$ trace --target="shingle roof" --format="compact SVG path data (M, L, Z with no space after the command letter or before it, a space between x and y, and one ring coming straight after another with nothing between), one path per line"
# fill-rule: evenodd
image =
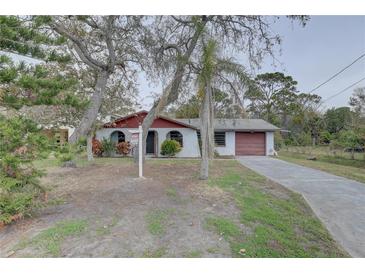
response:
M214 119L214 130L225 130L230 131L228 130L253 131L274 131L279 130L279 128L261 119ZM197 119L175 119L175 120L195 127L200 129L200 119L196 118Z

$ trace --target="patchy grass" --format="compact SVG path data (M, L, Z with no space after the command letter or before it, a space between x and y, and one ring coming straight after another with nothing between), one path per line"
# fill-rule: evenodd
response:
M68 237L75 236L81 234L85 230L87 226L87 222L84 220L71 220L57 223L55 226L43 231L39 234L30 240L26 241L21 241L15 248L15 250L19 250L28 247L32 247L40 250L43 252L42 257L60 257L61 253L61 245L64 240Z
M46 159L41 159L33 161L35 168L41 169L45 169L53 167L57 167L60 166L58 159L54 158L48 158Z
M207 252L211 254L215 254L219 252L219 249L216 247L210 247L206 249Z
M336 161L338 160L351 166L355 166L359 164L364 167L364 160L365 154L361 152L355 152L354 155L355 160L351 159L351 152L345 152L344 149L340 149L330 150L329 146L323 145L318 145L316 146L287 146L280 150L281 151L290 152L298 154L302 154L320 156L325 156L323 159L330 161Z
M117 225L119 219L117 217L113 217L111 221L109 222L107 222L102 225L98 227L97 227L95 231L97 236L103 236L111 234L111 229ZM103 221L97 221L98 224Z
M159 248L154 250L149 249L144 252L142 257L147 258L159 258L163 257L166 253L166 248L162 247Z
M153 235L163 235L165 232L167 219L168 221L169 210L165 210L158 209L154 210L151 210L146 216L147 227L149 232Z
M177 199L178 197L177 191L176 188L172 187L174 186L169 186L171 187L166 188L166 195L171 198L173 199Z
M74 160L75 162L77 167L86 167L93 164L108 164L129 163L133 163L133 159L128 157L118 157L114 158L108 157L96 157L95 156L94 161L88 161L86 157L87 156L76 156ZM56 167L60 167L61 165L60 161L56 158L50 158L50 157L46 159L40 159L33 161L34 166L39 169L46 169Z
M198 258L202 257L202 252L198 250L194 250L192 251L186 252L184 255L183 253L183 257L188 258Z
M80 217L88 221L90 229L85 222L76 220L54 224L54 217L27 227L26 233L31 228L41 232L33 238L21 242L14 257L39 257L62 256L62 250L72 250L77 246L72 256L79 257L91 256L96 257L108 256L135 257L141 256L154 258L172 256L199 257L212 254L216 257L231 256L226 243L221 247L217 238L224 238L229 244L233 257L341 257L348 256L336 244L302 198L286 189L245 168L233 160L215 160L211 162L211 178L208 182L198 180L199 160L147 160L145 176L151 179L148 187L133 180L136 190L125 195L122 182L133 182L127 178L136 177L136 168L131 159L111 158L99 158L92 165L63 172L61 168L50 172L47 182L57 185L57 192L51 193L57 199L54 204L62 203L62 197L67 198L68 204L76 207L68 207L74 215L82 213ZM9 236L9 243L4 250L9 250L25 233L21 232ZM135 205L144 218L133 218L134 211L123 211L126 205ZM113 214L122 210L127 218L123 225L117 225L118 216ZM111 244L103 238L111 233L119 239ZM199 233L199 242L191 242L191 233ZM140 243L151 241L151 234L154 241L154 246L146 245L141 249ZM140 207L140 200L146 201L152 197L156 200ZM188 197L187 202L176 203L175 196L181 199ZM195 186L201 183L203 190L200 196ZM181 241L170 241L170 235L174 235ZM99 194L90 199L90 192ZM200 223L204 223L207 230L201 229ZM186 243L186 247L181 250L181 242ZM125 200L121 203L116 203L123 196ZM132 241L138 232L138 241ZM146 226L147 230L138 230L142 226ZM94 248L93 242L98 243L98 248ZM95 215L96 207L101 214ZM169 225L173 219L175 225ZM218 236L206 230L214 231ZM206 211L208 207L213 211ZM216 207L211 207L216 202Z
M215 217L207 220L208 225L218 233L224 235L230 244L233 257L345 257L349 255L339 247L322 224L313 213L302 197L270 181L233 161L219 162L219 168L224 170L224 174L214 175L208 184L218 186L227 191L231 192L240 211L240 221L247 229L241 231L232 221L219 217ZM214 165L218 168L216 161Z
M317 161L306 160L307 156L303 154L294 153L290 152L280 151L279 154L279 159L316 169L331 173L335 175L355 180L360 182L365 183L365 161L361 161L355 160L356 162L360 162L363 166L362 168L349 165L348 161L353 162L353 160L345 159L330 157L333 162L328 161L329 156L317 156Z
M230 237L235 237L240 234L240 230L239 227L230 220L220 217L211 217L206 219L207 228L215 231L226 239Z
M86 157L78 157L75 159L77 167L85 167L94 164L98 164L96 165L102 164L106 165L111 164L133 164L133 159L129 157L114 157L116 158L108 157L96 157L95 156L94 161L88 161Z
M200 163L200 160L195 158L146 158L148 164L157 165L157 166L160 165L166 166L167 165L176 165L189 166L192 164L196 164Z

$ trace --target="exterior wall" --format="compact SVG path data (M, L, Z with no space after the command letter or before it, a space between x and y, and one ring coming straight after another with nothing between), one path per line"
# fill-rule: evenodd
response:
M108 139L110 139L111 134L115 131L120 131L124 133L125 135L126 141L130 141L131 139L131 134L129 133L129 129L132 130L136 130L136 128L102 128L104 129L97 130L96 133L96 139L100 141L102 141L103 138Z
M150 128L150 131L156 131L157 135L157 143L158 141L157 150L157 155L161 158L160 150L162 142L167 139L166 138L168 131L176 130L180 132L183 136L183 145L182 150L175 157L200 157L200 153L198 141L197 134L195 129L187 128ZM138 128L104 128L96 131L96 139L101 141L103 138L110 139L110 135L115 131L122 131L125 135L126 141L131 141L131 135L128 130L135 130Z
M235 154L235 132L233 131L229 131L225 132L226 145L224 146L215 146L215 149L219 155L224 156L234 156Z
M266 156L270 156L274 155L274 132L266 132Z
M156 131L157 135L157 141L158 143L157 148L158 156L161 157L160 150L161 144L166 138L166 136L169 131L176 130L180 132L183 136L183 147L181 151L175 157L200 157L200 152L196 130L189 128L151 128L150 131ZM226 131L226 146L222 147L215 147L215 149L220 155L225 156L235 155L235 131ZM115 131L122 131L125 135L126 141L130 141L131 135L128 130L136 130L136 128L104 128L96 131L96 139L101 140L105 138L109 139L111 134ZM265 135L266 155L270 156L274 154L274 132L266 132Z
M162 156L160 152L161 145L164 140L166 140L167 133L173 130L179 131L183 136L183 145L182 150L175 156L178 157L200 157L200 151L198 141L197 134L195 129L187 128L159 128L155 129L151 128L151 130L156 130L158 135L158 156Z

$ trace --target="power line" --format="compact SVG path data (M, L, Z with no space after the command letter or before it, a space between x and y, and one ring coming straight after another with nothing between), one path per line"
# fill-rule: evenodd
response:
M350 67L364 57L365 57L365 53L363 54L357 58L351 63L332 76L328 79L322 83L317 86L308 93L311 93L327 83L336 77L344 71Z
M329 99L330 100L346 91L357 84L364 80L365 80L365 77L363 77L363 78L354 83L342 90L334 94L326 99L322 101L322 105L325 101L326 103Z

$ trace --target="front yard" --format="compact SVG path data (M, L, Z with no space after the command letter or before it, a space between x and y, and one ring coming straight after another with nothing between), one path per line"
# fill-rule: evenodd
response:
M207 182L198 180L199 160L147 160L144 180L136 179L137 170L131 159L98 159L91 165L84 161L79 161L80 167L74 169L56 167L50 162L40 162L36 165L47 168L48 174L42 181L49 189L49 202L35 211L32 218L27 218L7 227L0 232L0 257L344 257L349 256L332 239L326 230L302 198L286 189L245 168L234 160L215 160L212 164L212 178Z

